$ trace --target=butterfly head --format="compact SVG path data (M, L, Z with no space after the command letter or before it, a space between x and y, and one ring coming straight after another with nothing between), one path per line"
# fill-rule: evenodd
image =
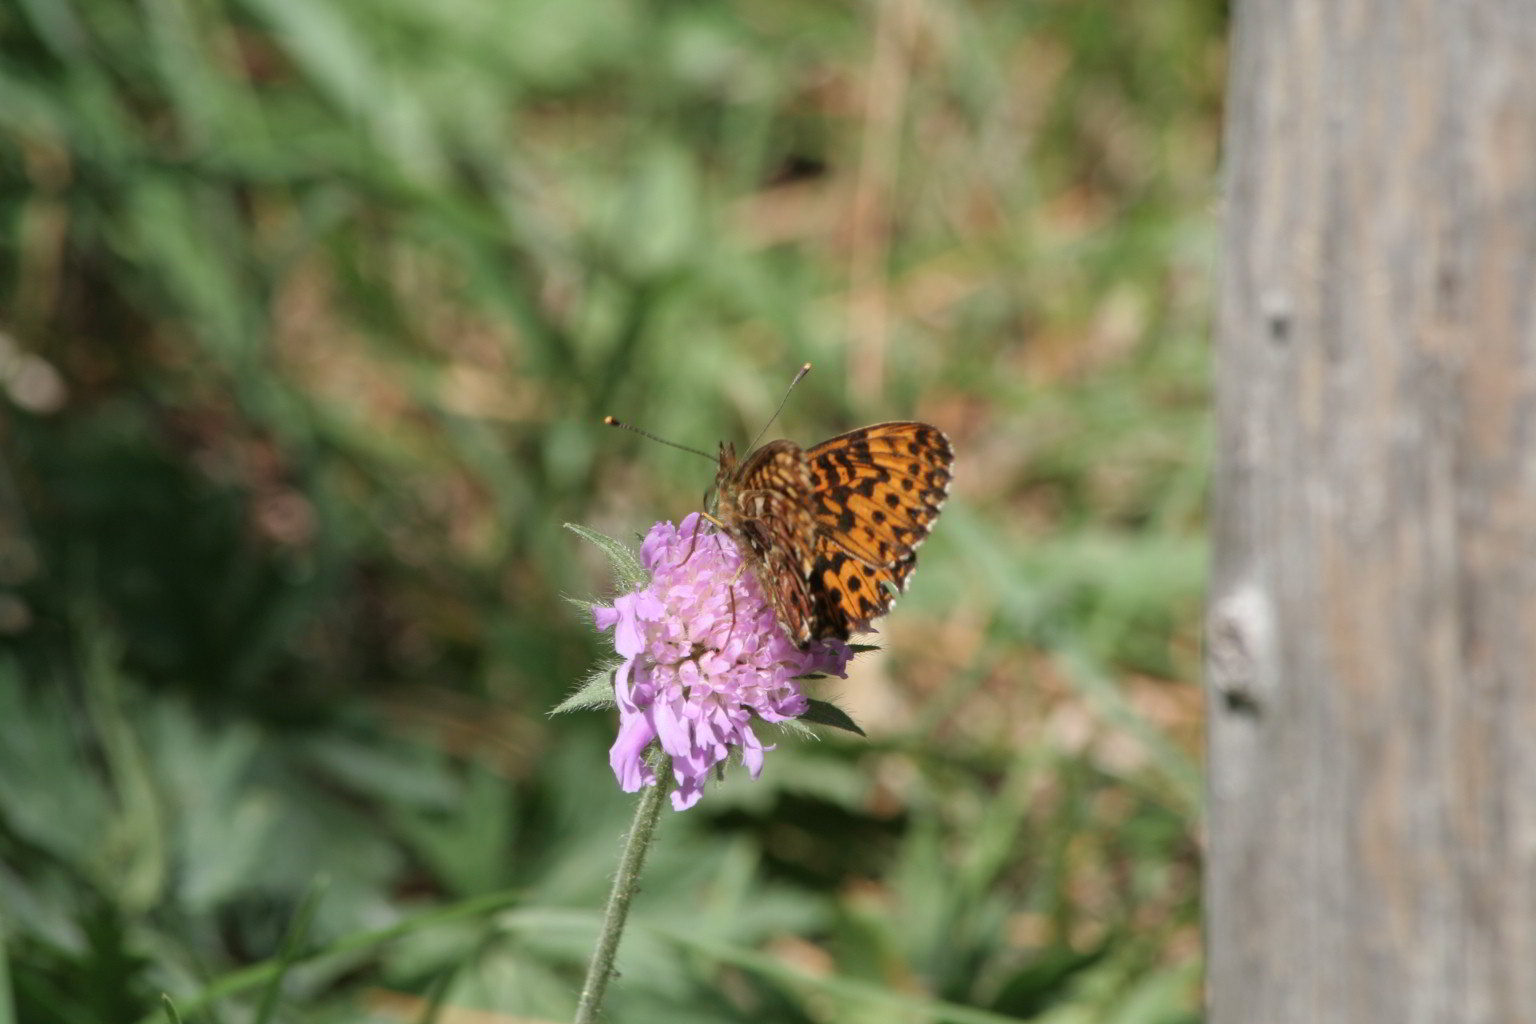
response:
M720 495L729 492L739 467L734 444L730 442L720 442L717 460L718 466L717 473L712 489L713 495L717 509Z

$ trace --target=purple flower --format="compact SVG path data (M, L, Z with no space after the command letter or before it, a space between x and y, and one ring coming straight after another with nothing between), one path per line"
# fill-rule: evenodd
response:
M622 789L631 793L657 781L642 753L654 739L671 758L677 787L671 794L674 809L683 810L697 802L711 770L738 748L753 779L761 773L765 748L753 731L753 717L772 723L797 718L809 707L796 677L814 673L842 674L851 653L845 644L826 641L802 651L783 632L753 573L745 570L734 543L725 533L700 531L702 517L695 512L676 526L666 521L654 525L641 546L641 560L652 576L647 586L592 609L599 629L613 629L615 649L625 659L615 672L615 691L620 714L619 734L610 751L610 763Z

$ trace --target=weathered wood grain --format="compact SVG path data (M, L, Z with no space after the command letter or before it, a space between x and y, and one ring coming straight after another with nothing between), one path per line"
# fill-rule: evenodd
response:
M1219 447L1215 491L1215 556L1207 639L1210 724L1207 892L1210 1023L1527 1024L1536 1020L1536 0L1237 0L1227 140L1226 247L1217 368Z

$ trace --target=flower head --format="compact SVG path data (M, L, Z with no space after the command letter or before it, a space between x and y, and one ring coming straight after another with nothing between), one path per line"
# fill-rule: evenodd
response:
M677 786L671 795L674 808L682 811L697 802L710 771L738 748L752 778L759 777L766 749L753 731L753 718L775 723L803 715L809 705L796 677L814 673L842 674L851 653L845 644L825 640L802 652L783 632L753 573L746 571L733 541L725 533L700 531L702 517L695 512L676 526L667 521L655 524L641 546L641 560L652 576L647 586L592 609L599 628L614 630L615 649L625 659L615 672L615 694L620 713L620 732L610 751L610 764L624 791L632 793L657 781L642 753L654 739L671 758Z

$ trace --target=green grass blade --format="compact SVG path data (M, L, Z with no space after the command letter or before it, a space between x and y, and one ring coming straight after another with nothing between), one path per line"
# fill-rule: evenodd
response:
M893 991L888 987L850 979L807 972L769 955L710 939L697 938L666 929L649 926L652 932L687 948L703 959L731 965L799 990L815 992L856 1002L867 1008L885 1010L901 1015L898 1019L927 1019L939 1024L1018 1024L1018 1018L985 1010Z
M432 984L418 1024L436 1024L449 994L458 971L458 964L442 971Z
M10 960L4 921L0 918L0 1024L15 1024L16 1018L14 997L10 977Z
M269 1024L280 1002L283 983L288 973L300 957L312 923L316 907L326 887L325 880L317 880L311 886L298 907L276 963L275 969L263 995L262 1002L255 1020L256 1024Z

